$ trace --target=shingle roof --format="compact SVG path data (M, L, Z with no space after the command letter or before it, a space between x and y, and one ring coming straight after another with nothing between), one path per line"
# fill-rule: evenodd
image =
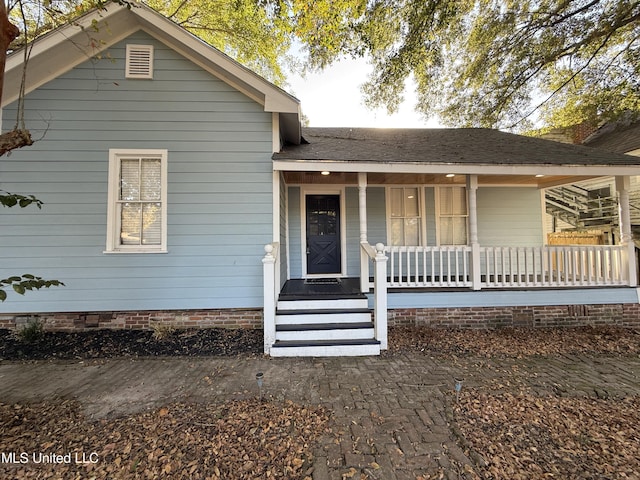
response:
M640 122L636 122L628 125L612 124L608 124L603 127L586 140L583 144L593 147L620 153L626 153L640 148Z
M273 155L274 160L322 160L389 163L394 162L447 164L504 165L615 165L636 165L640 162L638 158L584 146L564 144L552 141L512 134L490 129L386 129L332 128L307 128L302 131L307 144L285 146L280 152Z

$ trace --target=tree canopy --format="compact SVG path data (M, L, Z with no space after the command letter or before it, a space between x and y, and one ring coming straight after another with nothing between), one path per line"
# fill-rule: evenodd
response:
M628 0L376 0L369 3L366 13L358 24L360 43L373 58L373 74L364 87L366 102L373 107L386 106L391 112L397 107L406 79L413 75L419 98L417 109L428 116L435 113L450 126L477 126L525 129L534 118L555 126L566 126L596 119L613 119L627 111L640 111L640 2Z
M427 116L438 115L446 125L525 129L534 121L555 126L566 126L587 121L613 119L625 112L640 112L640 0L216 0L142 0L148 5L275 83L284 85L287 71L295 61L298 67L323 68L342 56L361 56L371 59L373 73L363 87L364 102L373 108L386 107L391 113L399 107L408 78L414 80L418 96L417 110ZM9 4L10 17L27 33L27 40L91 8L104 6L108 0L11 0ZM293 59L288 53L295 41L299 58ZM117 0L121 5L135 6L131 0Z

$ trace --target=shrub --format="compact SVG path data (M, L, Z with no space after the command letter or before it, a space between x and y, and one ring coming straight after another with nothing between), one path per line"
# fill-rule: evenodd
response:
M19 327L16 331L16 337L21 341L25 343L33 343L40 339L44 335L43 323L38 319L34 319L29 321L25 326Z

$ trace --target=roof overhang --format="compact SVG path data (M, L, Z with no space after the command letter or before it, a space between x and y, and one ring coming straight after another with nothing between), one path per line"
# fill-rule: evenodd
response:
M137 31L142 30L190 60L208 72L263 106L265 111L278 113L287 120L283 122L283 134L288 142L295 144L300 142L300 103L297 99L201 40L170 20L146 6L139 4L129 9L111 2L103 10L94 10L77 19L72 23L59 28L43 36L33 44L27 66L25 93L28 93L89 59L99 59L109 47ZM24 61L24 49L13 53L7 58L2 106L13 102L19 97Z
M445 176L451 174L458 176L471 175L484 176L488 178L503 178L499 183L510 183L506 177L518 178L517 184L527 184L541 188L570 183L591 178L610 176L617 176L640 175L640 165L634 166L588 165L541 165L535 164L527 165L473 164L397 162L367 162L359 161L355 162L328 160L323 161L297 160L273 160L273 170L287 172L320 172L324 171L340 173L355 173L364 172L374 174L385 174L390 178L394 175L401 175L405 174L422 175L426 174ZM531 181L523 182L523 177L529 177Z

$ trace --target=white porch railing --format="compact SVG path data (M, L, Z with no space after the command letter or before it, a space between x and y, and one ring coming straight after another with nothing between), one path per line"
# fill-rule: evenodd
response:
M481 288L536 287L562 287L624 285L628 283L624 266L626 247L621 245L581 245L575 246L509 247L480 247Z
M384 250L389 256L388 269L389 287L396 288L408 287L412 288L427 287L468 287L473 286L470 275L472 247L468 246L386 246Z
M480 284L474 285L472 271L474 265L472 246L386 246L383 251L389 256L387 272L388 288L425 288L457 287L492 288L547 287L613 286L628 285L626 263L626 247L619 245L580 245L576 246L502 247L478 247L479 259L474 263L479 266L480 274L475 276Z

